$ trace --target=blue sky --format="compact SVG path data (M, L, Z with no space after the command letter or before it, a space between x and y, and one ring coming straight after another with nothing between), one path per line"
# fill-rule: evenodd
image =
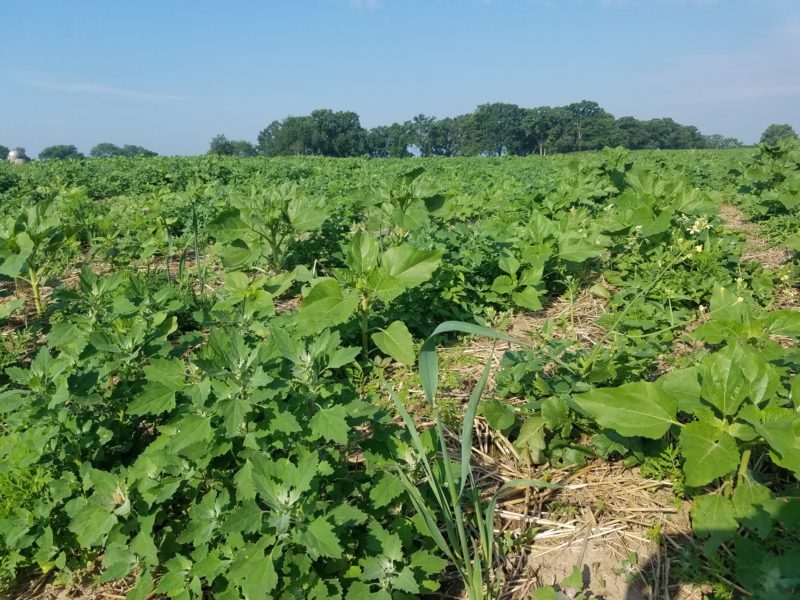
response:
M631 115L641 118L669 116L707 132L729 134L751 144L771 122L788 122L800 131L800 0L274 0L270 1L138 0L129 2L85 0L0 0L0 144L26 147L31 156L51 144L74 144L85 153L98 142L141 145L163 154L205 153L214 134L255 141L258 131L273 120L322 108L357 111L364 126L402 121L420 113L441 117L469 112L482 102L503 101L530 107L592 99L617 116Z

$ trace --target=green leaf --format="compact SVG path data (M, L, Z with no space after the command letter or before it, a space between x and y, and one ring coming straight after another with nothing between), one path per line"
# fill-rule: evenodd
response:
M240 213L238 209L230 209L221 213L208 224L207 228L210 234L219 241L230 241L240 239L245 239L251 234L252 230L240 217Z
M520 267L520 262L513 256L509 254L506 254L499 259L498 264L501 270L508 274L513 278L516 274Z
M512 406L507 402L501 400L491 399L484 402L484 415L488 423L493 428L502 431L507 429L514 425L516 418L516 414Z
M346 420L347 412L344 406L337 405L332 407L319 410L310 420L310 426L315 435L342 445L347 443L350 427Z
M415 362L415 356L413 346L413 338L404 323L400 321L394 321L384 330L374 333L371 337L377 347L383 352L399 362L408 366L412 366Z
M12 278L16 277L24 272L26 268L26 262L31 255L34 249L34 244L28 233L24 232L20 232L15 238L17 249L10 253L0 257L4 259L0 266L0 274Z
M334 531L333 525L327 521L325 517L320 516L313 521L300 536L301 541L306 547L308 553L315 561L318 557L323 556L336 559L341 558L343 552L339 540Z
M228 574L228 580L240 587L245 598L249 600L266 600L271 597L270 593L277 584L278 580L273 561L278 558L273 552L269 557L264 554L266 548L270 543L270 539L264 536L256 544L249 544L244 548L238 550L234 561Z
M412 288L428 280L432 274L439 266L442 254L441 250L421 250L408 245L402 245L388 249L381 258L382 264L388 269L388 273L406 288Z
M604 249L596 245L592 242L586 239L579 233L575 231L568 231L563 233L559 237L559 250L558 257L563 260L570 262L581 263L589 259L602 255Z
M21 297L6 302L0 303L0 322L6 319L15 312L24 306L25 302L25 298Z
M694 413L696 409L702 406L700 395L701 387L696 368L692 367L684 369L674 370L658 378L656 382L663 392L673 397L677 401L678 412Z
M136 556L131 552L126 544L117 542L107 545L103 554L102 564L103 573L99 581L102 583L124 578L128 575L136 564Z
M294 230L298 232L313 231L320 228L329 215L319 201L313 200L305 196L297 196L289 202L287 209L287 216Z
M529 455L532 464L540 464L544 462L544 451L546 447L545 434L545 419L540 415L529 415L520 428L517 438L514 442L514 446L526 460Z
M645 382L636 382L613 388L596 389L573 397L578 406L596 420L602 426L617 432L624 436L639 436L654 439L661 438L676 421L677 402L673 397L665 393L653 383Z
M790 337L800 337L800 311L794 310L777 310L772 312L767 316L766 320L769 332L776 335L782 335Z
M712 425L701 422L693 422L684 426L680 434L679 447L685 459L684 469L686 476L686 485L693 487L699 487L707 484L715 479L731 472L737 468L739 461L739 453L734 438Z
M359 301L359 295L351 290L343 290L337 281L329 278L319 281L311 290L302 303L298 312L296 323L298 333L303 336L318 334L323 330L343 323L351 317L357 308Z
M691 512L693 531L699 537L710 536L709 542L703 546L707 552L713 552L721 542L733 537L738 529L738 524L736 520L734 507L731 500L719 494L707 495L696 496Z
M362 230L357 232L351 239L345 248L345 264L355 273L359 275L370 273L377 266L378 252L378 246L374 238L366 232Z
M263 514L257 503L253 500L247 500L230 512L221 529L222 533L230 533L234 532L243 533L256 533L260 531L262 524Z
M420 569L425 575L434 575L442 572L447 567L448 563L447 561L425 550L419 550L411 555L411 565L416 568Z
M701 378L701 394L703 398L718 409L723 415L728 416L735 414L741 404L748 395L749 387L742 371L742 366L746 358L740 347L736 346L727 346L727 347L707 358L701 365L699 370Z
M517 292L512 292L512 299L515 304L521 307L536 311L542 310L543 306L540 299L541 294L535 287L529 286Z
M492 291L502 294L508 294L513 292L516 288L516 281L507 275L500 275L495 278L491 287Z
M256 491L253 476L253 464L248 460L244 464L234 476L233 479L236 490L237 499L241 502L255 499L256 495Z
M737 520L745 527L756 533L764 540L771 533L774 518L778 518L781 502L774 498L769 488L755 481L748 475L743 478L734 491L732 498Z
M416 582L413 571L407 567L401 570L395 577L392 582L394 589L406 592L410 594L419 594L420 590L419 586Z
M404 487L402 481L392 474L385 471L378 476L377 480L372 487L369 494L375 508L381 508L392 503L393 500L401 495L404 491Z
M86 548L103 545L108 534L117 522L117 517L111 512L92 502L82 499L78 499L72 510L68 509L71 519L68 528L77 535L77 540L81 547Z

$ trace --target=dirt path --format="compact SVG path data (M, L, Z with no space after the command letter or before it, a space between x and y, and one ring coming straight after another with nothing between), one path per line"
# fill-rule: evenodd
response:
M776 246L770 239L762 234L760 226L748 220L740 208L734 205L722 204L720 208L719 216L724 225L728 230L742 234L745 239L745 247L741 258L742 262L753 261L759 262L765 269L774 270L778 269L786 263L791 257L791 253L788 249Z

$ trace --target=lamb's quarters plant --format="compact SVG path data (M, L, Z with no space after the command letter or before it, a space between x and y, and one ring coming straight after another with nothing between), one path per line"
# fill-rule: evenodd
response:
M21 211L16 216L6 217L0 223L0 274L26 282L31 287L31 294L38 316L45 311L40 289L58 266L59 253L74 237L76 230L67 226L62 219L62 205L57 199L38 203Z
M314 197L300 190L296 185L286 183L271 189L263 190L254 186L249 193L233 194L227 200L231 207L220 214L208 225L209 234L216 240L216 250L226 267L260 266L264 261L273 269L278 269L284 265L288 244L301 234L319 229L328 217L328 212L321 198Z
M150 314L149 303L136 302L128 285L105 290L85 272L85 290L114 296L106 314L88 299L78 302L95 318L63 323L64 333L50 348L42 347L29 367L8 369L14 388L0 392L0 408L5 429L0 448L2 481L22 481L48 473L38 488L42 492L10 508L0 519L0 533L9 576L15 569L78 570L94 557L102 557L102 582L139 572L133 598L154 592L176 598L200 597L205 591L220 597L266 598L289 594L317 598L390 597L434 591L444 562L438 558L427 525L404 514L405 495L385 489L379 474L405 447L390 416L364 400L336 373L354 360L358 349L342 347L338 334L322 329L312 341L295 338L285 329L274 329L266 340L229 327L211 327L206 344L182 357L176 352L174 318ZM247 287L235 277L230 282L234 298ZM349 460L355 454L365 457L360 465ZM5 487L1 498L11 498L11 486ZM125 308L126 316L115 315L114 307Z
M362 353L365 359L369 355L370 317L376 306L389 304L406 290L413 288L428 280L440 264L442 253L438 250L423 250L404 243L381 251L375 238L366 231L358 231L343 248L345 268L333 269L334 278L325 278L316 282L305 297L297 316L297 330L302 335L313 335L323 328L344 323L356 314L361 334ZM409 334L404 324L398 323L372 337L380 349L401 362L409 362ZM401 347L395 343L402 338Z

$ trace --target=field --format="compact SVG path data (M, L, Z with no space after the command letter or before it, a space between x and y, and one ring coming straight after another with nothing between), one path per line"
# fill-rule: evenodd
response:
M0 587L13 598L56 598L61 586L88 597L169 598L536 598L794 598L800 593L800 298L797 254L800 249L800 143L747 149L631 152L621 149L547 157L388 159L165 157L0 164Z

